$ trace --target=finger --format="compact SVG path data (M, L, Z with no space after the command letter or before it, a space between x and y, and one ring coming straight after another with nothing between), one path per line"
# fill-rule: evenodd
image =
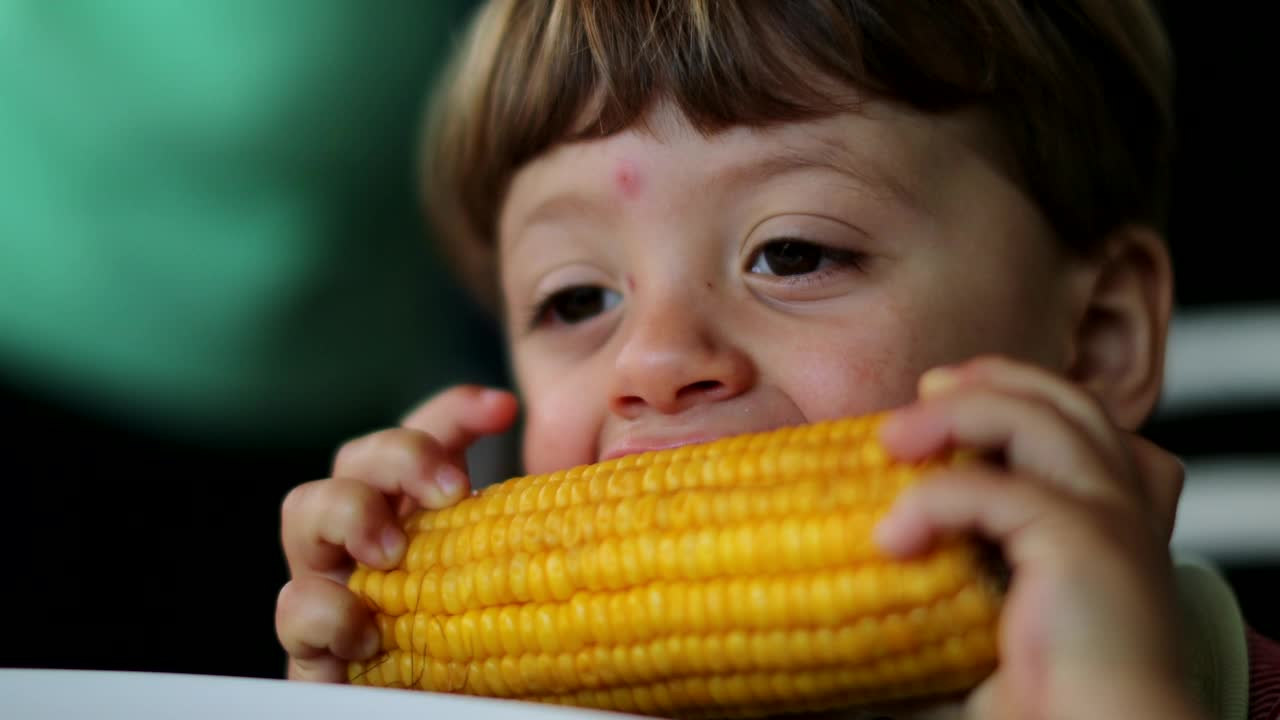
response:
M304 659L289 658L287 676L288 680L296 680L314 682L341 683L347 680L347 674L348 662L329 655L323 655L312 658Z
M346 588L328 579L316 576L305 576L289 582L280 592L277 603L276 628L279 640L290 658L289 677L293 679L338 682L346 680L346 662L371 658L381 647L381 638L367 608Z
M357 478L389 496L408 496L421 506L436 509L451 505L470 491L469 480L449 450L430 434L415 429L394 428L370 434L347 443L340 449L334 462L333 477Z
M1082 388L1061 376L1042 367L1015 361L1006 357L992 355L977 358L958 366L936 368L924 374L920 381L920 394L922 398L933 397L959 388L982 385L1029 398L1039 398L1049 403L1071 419L1114 459L1123 460L1125 448L1106 409L1097 399Z
M1061 557L1065 547L1077 555L1100 551L1096 536L1098 510L1080 499L1055 487L980 468L942 472L906 490L875 530L876 544L895 557L909 557L926 551L941 538L973 532L1000 544L1010 565L1015 569L1037 558Z
M472 385L462 385L449 388L426 401L403 419L400 425L431 434L448 453L459 454L481 436L504 432L514 424L518 409L516 397L508 391Z
M337 478L304 484L291 491L284 501L282 513L282 542L291 573L296 576L308 573L325 573L338 579L349 566L351 558L382 570L394 567L404 550L407 539L396 523L388 499L375 488L356 480Z
M952 447L999 452L1011 471L1045 479L1065 489L1093 497L1126 500L1139 493L1127 467L1119 473L1086 433L1054 406L1043 400L1013 395L991 388L978 386L959 390L897 411L885 421L881 436L890 453L906 461L916 461Z
M1137 474L1144 487L1145 495L1150 504L1156 528L1166 542L1172 538L1179 499L1185 483L1185 467L1177 457L1141 436L1130 434L1127 438Z

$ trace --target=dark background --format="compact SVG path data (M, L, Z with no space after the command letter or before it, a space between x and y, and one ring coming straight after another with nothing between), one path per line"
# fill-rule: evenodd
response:
M1178 275L1177 299L1184 308L1280 301L1280 288L1273 265L1263 258L1272 255L1276 235L1271 214L1275 209L1276 132L1265 88L1277 69L1272 28L1266 21L1251 22L1238 4L1167 2L1165 14L1176 57L1176 111L1181 143L1176 157L1169 237Z
M1177 280L1177 309L1188 314L1204 309L1229 310L1266 306L1280 309L1280 288L1275 269L1275 200L1276 134L1264 88L1278 67L1269 50L1275 42L1270 24L1245 11L1240 3L1197 3L1166 1L1164 10L1177 62L1176 110L1180 141L1176 157L1169 235ZM1276 429L1280 427L1280 397L1272 402L1244 410L1221 408L1194 416L1151 422L1145 434L1189 461L1216 455L1280 458ZM1280 548L1274 548L1269 559L1225 561L1223 569L1239 594L1246 619L1271 638L1280 638ZM1280 376L1280 357L1275 360L1276 373ZM1275 508L1276 523L1280 525L1280 508Z

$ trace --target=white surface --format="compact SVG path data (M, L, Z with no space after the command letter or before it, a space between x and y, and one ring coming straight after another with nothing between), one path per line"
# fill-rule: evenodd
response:
M1250 561L1273 562L1280 560L1280 456L1263 458L1218 458L1187 463L1187 478L1179 508L1173 541L1173 547L1221 561Z
M1171 324L1165 370L1165 384L1158 415L1166 417L1180 416L1208 410L1272 406L1280 402L1280 305L1259 304L1221 309L1201 309L1176 313Z
M1213 308L1184 309L1175 313L1170 331L1164 391L1156 417L1162 419L1188 418L1211 423L1215 413L1280 407L1280 304L1260 303ZM1266 562L1280 561L1280 440L1262 456L1243 457L1205 455L1188 458L1187 479L1173 541L1174 547L1219 561Z
M153 720L180 718L187 720L247 720L300 717L309 720L360 720L371 717L380 720L447 720L458 717L468 720L614 720L639 717L633 715L517 702L422 692L259 679L175 674L90 671L0 669L0 718L7 720L46 720L74 718Z

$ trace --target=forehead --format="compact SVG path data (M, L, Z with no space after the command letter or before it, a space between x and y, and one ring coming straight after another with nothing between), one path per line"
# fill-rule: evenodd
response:
M674 179L684 184L723 187L768 179L794 170L815 169L840 173L878 200L908 205L926 203L943 166L954 166L963 156L990 155L989 124L976 113L955 113L947 116L927 115L883 102L866 102L860 110L808 121L775 124L761 128L737 126L711 134L701 133L671 106L661 106L646 116L645 121L610 137L560 144L522 167L513 177L499 216L499 244L505 246L515 232L526 225L590 209L593 204L608 207L647 187L660 187Z

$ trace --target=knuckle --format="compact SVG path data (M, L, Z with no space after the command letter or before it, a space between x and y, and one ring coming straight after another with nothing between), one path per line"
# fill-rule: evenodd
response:
M1148 524L1143 518L1139 508L1134 504L1118 498L1094 498L1081 501L1082 508L1080 512L1081 524L1106 548L1119 553L1142 543Z
M1035 395L1027 398L1028 402L1041 414L1054 425L1063 426L1074 425L1072 417L1068 411L1051 398Z
M433 436L421 431L398 428L381 432L376 439L376 445L373 450L379 457L402 468L415 468L432 461L441 455L442 449Z
M333 493L327 500L326 504L329 509L329 520L339 527L349 531L361 527L372 514L374 506L378 499L372 489L360 482L335 480Z
M987 421L1009 426L1009 430L1019 435L1061 433L1064 428L1073 424L1069 415L1051 399L1038 394L1019 394L992 387L985 387L971 399L974 415L987 415Z
M431 396L406 414L404 418L405 422L415 419L421 420L423 417L446 413L450 409L474 400L483 392L484 388L476 384L457 384L444 389Z
M1168 478L1165 482L1166 491L1175 500L1180 497L1186 486L1187 472L1185 464L1177 458L1173 458L1173 466L1168 474Z
M978 377L988 377L1008 371L1013 366L1013 362L1005 356L992 353L984 353L976 356L966 364L966 371Z
M1095 441L1081 421L1069 410L1051 398L1040 396L1034 396L1026 400L1041 419L1037 432L1052 434L1068 444L1069 451L1078 457L1088 454L1094 454L1102 448L1095 447Z
M469 400L473 399L483 392L484 388L478 384L468 383L464 383L449 387L438 394L439 398L447 398L463 400Z
M1070 391L1076 394L1081 411L1097 426L1100 431L1107 432L1114 430L1115 424L1111 411L1096 393L1071 386Z
M1168 484L1176 488L1180 491L1185 483L1187 475L1187 469L1183 460L1176 455L1151 444L1148 449L1139 448L1135 452L1145 452L1154 457L1151 471L1156 477L1156 481Z
M1002 488L998 487L990 488L994 492L1005 492L1016 502L1031 508L1035 508L1042 513L1049 510L1062 507L1069 502L1067 498L1050 485L1038 478L1020 474Z
M278 630L284 627L296 604L296 597L297 588L295 580L290 580L283 585L277 595L276 604L276 625Z
M343 475L342 469L353 465L372 439L376 437L379 433L372 433L349 440L341 445L335 454L331 465L332 475Z
M297 520L307 514L312 504L317 497L323 497L326 493L331 491L331 487L335 481L332 477L304 482L295 486L288 491L281 502L281 523L290 523Z
M314 613L308 613L308 596L304 589L306 584L293 579L283 586L277 596L275 618L275 627L277 638L287 651L294 652L303 644L309 617Z
M293 488L286 494L281 504L281 521L282 527L290 527L301 512L307 498L314 488L314 483L304 483Z
M443 448L436 438L424 431L405 428L391 428L367 436L360 441L361 445L348 456L339 458L335 470L335 476L359 479L367 484L383 487L389 481L403 474L419 474L432 465L438 463L445 453Z
M1076 386L1072 386L1073 391L1077 394L1082 407L1095 416L1110 422L1110 415L1108 409L1101 399L1096 393L1076 388Z

